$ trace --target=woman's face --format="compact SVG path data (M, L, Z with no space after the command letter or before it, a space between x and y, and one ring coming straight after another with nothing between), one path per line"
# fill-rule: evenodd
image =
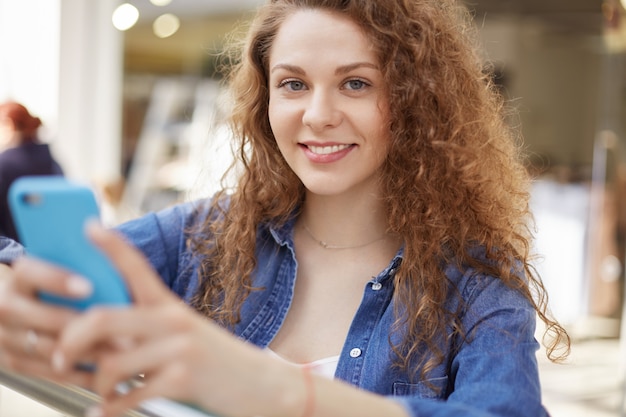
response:
M388 152L389 138L387 123L388 108L383 79L376 56L366 36L354 22L340 15L318 10L302 10L288 17L282 25L273 43L269 59L269 120L280 151L292 169L311 193L330 196L360 190L377 192L377 174Z
M14 140L15 134L15 130L14 125L11 119L0 114L0 151L4 150L11 145Z

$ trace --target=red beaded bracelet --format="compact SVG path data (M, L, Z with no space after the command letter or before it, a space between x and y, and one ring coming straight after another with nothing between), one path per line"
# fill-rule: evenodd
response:
M309 366L305 365L306 366L302 366L302 370L304 381L306 393L306 398L305 407L303 412L302 417L312 417L314 413L315 409L315 389L313 377L311 370Z

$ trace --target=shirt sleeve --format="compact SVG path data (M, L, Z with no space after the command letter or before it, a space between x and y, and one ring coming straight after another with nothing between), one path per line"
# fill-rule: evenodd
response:
M185 203L176 205L158 212L149 214L118 226L117 230L123 234L129 242L138 248L148 260L167 286L179 296L186 299L192 294L197 282L197 267L188 245L191 231L203 218L203 211L198 209L200 203Z
M181 297L188 297L193 291L197 283L195 278L197 271L187 244L188 232L201 220L204 212L200 209L202 202L181 204L155 213L151 213L115 227L126 239L130 243L138 248L148 259L150 263L166 284ZM10 264L19 257L25 254L25 249L21 244L7 237L0 236L0 264Z
M0 263L5 264L11 264L15 260L24 254L24 249L22 245L11 239L7 237L0 236Z
M548 415L541 402L541 392L536 355L539 345L535 339L536 314L529 302L518 292L508 287L499 279L480 277L474 277L463 293L467 308L462 321L468 336L460 341L458 350L450 362L448 396L445 400L429 400L406 397L396 397L412 416L447 417L459 416L470 417L543 417Z

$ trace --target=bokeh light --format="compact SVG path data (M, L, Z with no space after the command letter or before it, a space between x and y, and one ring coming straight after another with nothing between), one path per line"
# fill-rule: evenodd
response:
M180 26L180 22L179 18L175 15L170 13L166 13L156 18L153 24L153 31L156 36L160 38L166 38L170 36L177 32Z
M138 20L139 16L139 12L136 7L128 3L124 3L117 7L113 13L112 18L112 22L115 28L121 31L127 30L134 26Z

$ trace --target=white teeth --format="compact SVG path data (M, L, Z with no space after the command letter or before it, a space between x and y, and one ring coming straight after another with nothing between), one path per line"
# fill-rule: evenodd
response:
M351 145L343 144L345 145L321 146L308 146L308 149L312 152L319 155L325 155L338 152L345 149L349 147Z

